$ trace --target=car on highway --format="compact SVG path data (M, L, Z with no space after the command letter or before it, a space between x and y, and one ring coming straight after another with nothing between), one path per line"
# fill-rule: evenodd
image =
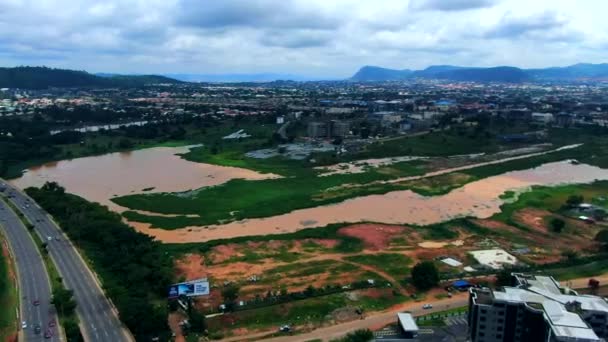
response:
M41 326L37 324L34 326L34 330L35 334L40 334L41 332Z
M48 326L51 327L55 327L56 325L56 323L54 319L53 318L50 322L49 320Z
M34 306L38 306L40 305L40 301L37 299L35 300L33 300L32 303Z
M54 240L53 239L51 236L47 236L47 240L50 241Z
M22 321L21 327L23 328L21 329L26 329L27 328L27 324L26 321Z
M432 304L424 304L423 307L423 309L431 309L433 307Z

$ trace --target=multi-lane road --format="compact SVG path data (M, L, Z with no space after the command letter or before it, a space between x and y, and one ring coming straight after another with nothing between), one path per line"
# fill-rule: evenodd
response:
M58 332L58 326L48 326L58 323L54 307L51 303L51 288L48 275L41 256L34 241L20 220L7 204L0 199L0 226L9 243L17 267L20 301L20 321L21 335L25 341L61 341L61 336ZM21 327L22 322L25 322L26 328ZM48 338L44 339L46 334Z
M132 338L128 331L119 320L109 301L104 294L93 275L72 244L46 213L30 198L4 181L0 181L0 184L5 184L6 188L5 193L10 194L9 200L17 207L34 226L35 232L40 235L42 239L48 243L47 249L64 281L66 288L73 290L75 300L77 304L76 311L80 320L82 333L87 342L108 341L131 341Z

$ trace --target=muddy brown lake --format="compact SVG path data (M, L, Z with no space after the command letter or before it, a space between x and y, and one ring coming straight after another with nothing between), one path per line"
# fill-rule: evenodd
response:
M178 155L188 152L191 147L160 147L81 158L50 163L28 169L21 177L9 181L20 188L43 186L44 182L53 181L59 183L69 192L108 206L113 210L120 212L125 209L110 201L111 197L148 192L178 192L221 184L233 179L259 180L278 177L272 174L264 174L245 169L192 162L183 159Z
M509 172L470 183L445 195L426 197L408 190L391 192L383 195L362 196L335 204L293 211L289 213L266 218L242 220L225 224L200 227L188 227L176 230L154 229L148 224L132 223L138 230L153 236L162 241L170 243L203 242L215 239L257 235L288 233L311 227L319 227L334 223L351 222L377 222L382 223L424 225L447 221L459 217L487 218L499 212L503 201L499 197L507 191L524 191L535 185L551 186L565 184L591 183L597 180L608 180L608 170L584 164L575 165L567 161L545 164L533 169Z
M242 220L224 224L188 227L175 230L156 229L147 224L135 222L128 222L133 227L164 242L173 243L200 242L214 239L295 232L305 228L325 226L332 223L353 222L377 222L381 223L427 225L465 216L486 218L498 213L503 202L499 196L508 191L523 191L534 185L552 186L561 184L590 183L596 180L608 180L608 171L597 167L565 161L545 164L533 169L509 172L470 183L445 195L426 197L408 190L391 192L383 195L362 196L331 205L298 210L285 214L264 218ZM183 159L178 155L189 151L188 147L159 147L123 153L116 153L56 162L29 169L19 178L10 181L18 187L40 186L49 181L55 181L65 187L67 191L108 206L119 213L126 210L110 201L111 197L146 192L180 192L224 183L232 179L260 180L278 176L244 169L191 162ZM436 172L414 178L429 177L458 169ZM141 212L150 215L159 214Z

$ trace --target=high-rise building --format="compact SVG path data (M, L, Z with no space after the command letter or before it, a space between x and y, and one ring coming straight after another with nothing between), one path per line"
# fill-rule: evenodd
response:
M327 138L328 136L328 127L327 123L323 122L310 122L308 125L308 136L312 138Z
M608 336L608 303L603 298L589 295L581 295L570 289L562 287L552 277L517 274L513 274L513 282L516 286L506 287L497 292L487 288L470 288L468 323L471 342L493 342L497 341L512 342L542 341L553 342L599 342Z

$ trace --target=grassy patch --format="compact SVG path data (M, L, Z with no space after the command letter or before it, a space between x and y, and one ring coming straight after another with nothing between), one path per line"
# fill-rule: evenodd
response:
M575 266L563 267L551 269L547 269L543 271L543 273L552 276L561 281L579 278L590 277L606 273L608 269L608 260L599 260L584 264Z
M409 275L410 271L409 266L411 263L411 259L401 254L387 253L381 253L377 254L365 254L349 256L344 258L345 260L374 267L385 272L398 280L403 279Z

